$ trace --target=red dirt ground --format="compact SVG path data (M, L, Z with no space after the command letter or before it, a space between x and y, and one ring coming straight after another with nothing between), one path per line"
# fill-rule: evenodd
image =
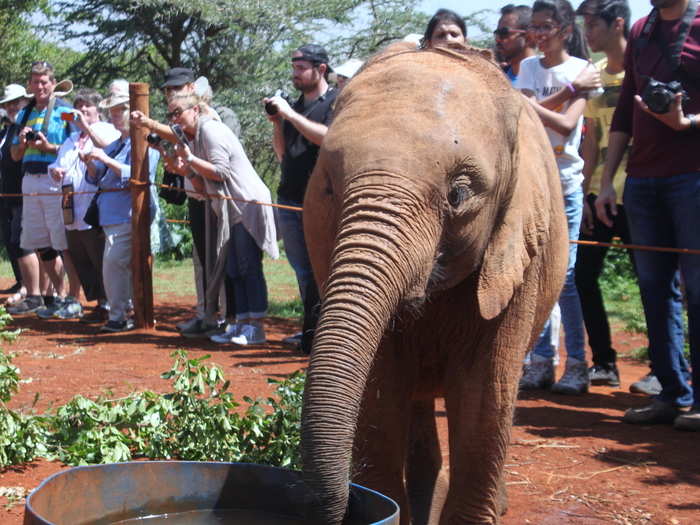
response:
M645 396L627 393L627 386L648 371L642 364L630 361L621 361L622 388L594 387L587 396L567 397L543 393L523 395L518 403L511 446L506 468L510 507L502 522L507 525L538 524L544 525L617 523L627 525L650 524L668 525L700 523L700 461L698 457L699 434L678 432L667 426L631 426L619 422L624 409L645 404ZM110 388L117 395L144 388L163 392L167 385L158 375L172 366L171 351L185 347L193 357L212 352L212 361L222 366L238 399L268 395L271 391L266 381L268 377L280 378L306 365L306 357L282 344L281 339L297 330L294 321L270 319L267 344L248 349L225 348L202 340L186 340L177 334L173 325L189 316L189 303L181 298L162 298L156 308L157 330L151 332L95 335L95 327L72 321L40 321L35 318L17 318L16 325L25 331L10 350L18 354L15 360L26 382L10 405L14 408L30 406L36 392L41 394L38 409L68 401L75 394L95 396ZM42 460L0 471L0 487L21 487L31 491L43 478L68 467ZM7 525L21 524L24 505L0 498L0 523ZM615 334L615 346L621 353L646 344L643 338L619 332ZM439 428L444 443L447 435L444 412L439 412Z

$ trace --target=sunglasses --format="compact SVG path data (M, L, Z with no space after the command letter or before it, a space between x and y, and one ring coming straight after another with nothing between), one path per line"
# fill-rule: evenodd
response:
M194 106L190 106L186 108L177 108L170 112L166 112L166 117L169 121L170 120L174 118L178 118L186 111L192 108Z
M493 31L494 37L497 38L504 39L508 38L512 34L523 34L527 32L524 30L511 28L506 26L497 29Z
M47 69L53 70L54 69L51 63L50 63L46 61L35 61L31 63L31 67L32 69L36 68Z

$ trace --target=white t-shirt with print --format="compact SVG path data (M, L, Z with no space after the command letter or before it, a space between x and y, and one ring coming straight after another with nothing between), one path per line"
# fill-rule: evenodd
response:
M587 66L589 62L576 57L571 57L561 64L550 68L542 67L541 57L533 56L523 60L520 65L520 72L514 84L515 89L532 91L538 101L546 98L562 89L565 89L567 84L572 82ZM548 127L545 128L554 152L560 175L561 182L564 195L569 195L579 187L583 180L582 170L584 163L578 152L581 140L583 117L581 116L578 120L575 128L567 135L560 134ZM568 101L553 111L564 114L572 102Z

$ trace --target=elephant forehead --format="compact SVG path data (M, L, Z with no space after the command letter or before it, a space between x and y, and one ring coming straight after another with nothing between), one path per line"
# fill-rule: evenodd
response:
M485 81L480 71L471 70L460 63L437 55L438 60L427 60L432 54L416 54L416 60L405 58L376 66L358 76L342 95L338 110L328 135L324 140L324 149L342 165L345 173L373 169L406 172L439 168L450 169L466 158L478 159L481 166L492 166L500 153L509 149L502 141L503 108L499 107L504 92L497 83Z

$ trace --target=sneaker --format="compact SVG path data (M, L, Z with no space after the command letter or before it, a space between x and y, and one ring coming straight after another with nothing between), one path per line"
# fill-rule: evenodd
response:
M12 315L18 315L35 312L40 309L44 307L43 299L39 296L28 296L16 304L7 308L7 312Z
M567 395L577 395L588 392L589 384L589 372L587 364L585 360L580 360L572 358L568 358L565 367L565 371L560 380L551 387L551 391L557 393Z
M297 333L291 336L285 338L281 341L285 344L297 347L301 345L303 335L302 331Z
M535 354L531 354L530 363L524 367L524 372L519 384L519 390L548 389L554 382L554 366L552 360L548 358L544 358Z
M131 319L127 319L122 321L110 320L104 325L100 328L100 332L106 332L110 333L123 332L128 331L134 329L134 323Z
M62 307L55 311L54 317L61 319L80 319L83 315L83 310L81 305L75 298L71 297L67 297L63 303Z
M598 385L616 387L620 387L619 373L615 363L609 363L605 365L593 365L589 370L590 383L593 385Z
M674 428L679 430L696 431L700 431L700 406L694 406L691 410L676 417L673 424Z
M210 339L212 342L224 344L227 343L231 343L233 338L240 334L241 329L244 325L237 323L231 323L226 326L226 328L223 333L211 335Z
M651 372L650 372L639 380L631 384L628 390L633 393L641 393L651 396L660 394L662 389L661 385L656 376Z
M223 323L208 324L202 320L198 319L187 329L180 330L180 334L184 337L189 338L206 338L219 333L223 330Z
M176 328L179 331L191 331L201 320L195 317L188 320L177 323Z
M53 318L55 313L63 307L65 303L65 299L59 298L61 297L56 297L51 304L48 304L46 300L44 300L45 306L37 310L36 311L37 316L42 319L49 319Z
M253 325L242 325L242 326L238 335L231 338L231 343L242 345L261 344L266 342L264 328Z
M639 408L627 409L622 419L624 422L634 424L661 424L665 423L669 424L679 417L681 413L679 409L668 403L655 399L649 405Z
M98 307L93 308L90 314L84 315L81 317L79 322L86 324L92 324L103 323L108 321L108 310L100 306L96 306Z

